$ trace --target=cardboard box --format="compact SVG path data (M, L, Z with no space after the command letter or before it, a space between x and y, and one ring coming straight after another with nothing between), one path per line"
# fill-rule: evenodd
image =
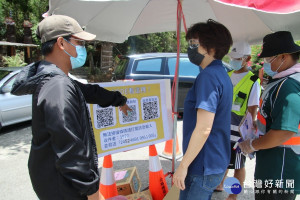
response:
M167 194L164 198L164 200L177 200L179 199L179 195L180 191L175 185L173 185Z
M130 167L132 168L127 168L115 171L115 177L118 193L120 195L128 195L139 192L141 187L140 179L136 167Z
M151 194L149 190L144 190L146 191L136 193L129 195L128 195L125 197L129 200L152 200L152 198Z

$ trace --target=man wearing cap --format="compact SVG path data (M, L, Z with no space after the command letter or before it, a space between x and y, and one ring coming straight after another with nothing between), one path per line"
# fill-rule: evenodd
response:
M31 181L34 189L39 199L43 200L78 199L91 199L96 200L100 199L99 186L99 179L97 149L86 103L94 103L104 107L109 105L120 106L120 110L127 114L128 107L126 103L127 99L118 92L110 92L96 85L82 84L69 78L67 75L70 70L81 66L85 63L86 57L86 50L84 46L85 41L93 40L96 36L87 32L83 31L77 21L72 18L61 15L53 15L40 22L37 29L37 36L41 38L44 60L29 65L20 72L13 86L12 93L16 95L33 94L32 113L32 142L28 165Z
M272 77L261 97L260 104L260 108L257 117L257 123L258 131L261 136L257 139L251 140L247 140L239 144L241 150L245 153L251 153L256 151L255 183L255 199L294 200L297 194L300 194L300 132L299 128L300 116L300 64L298 63L300 52L300 46L295 44L290 32L286 31L280 31L265 36L263 40L263 50L259 57L264 58L264 69L267 74Z
M251 114L253 122L253 129L256 129L256 124L255 122L257 113L257 109L259 104L260 88L260 79L250 71L248 71L247 63L251 58L251 48L249 44L245 41L239 41L233 43L232 49L229 55L231 59L230 65L234 71L227 72L231 79L233 86L233 103L231 113L231 159L229 164L228 169L234 169L234 177L240 181L241 185L244 183L246 174L245 169L245 164L246 158L241 152L237 152L234 148L235 145L241 138L238 127L242 119L245 115L247 111ZM237 198L237 194L230 194L226 200L234 200ZM223 185L226 175L223 180L216 190L221 192L223 189Z

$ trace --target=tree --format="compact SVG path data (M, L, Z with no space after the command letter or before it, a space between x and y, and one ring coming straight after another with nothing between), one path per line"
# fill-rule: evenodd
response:
M130 36L124 43L118 44L115 46L114 51L114 55L126 55L142 53L161 52L177 52L177 40L176 33L174 32L163 32L161 33L157 33L147 34L135 36ZM187 52L187 48L188 44L185 40L185 35L183 32L180 39L181 43L181 53L183 53Z
M15 22L16 24L16 38L17 42L23 42L23 23L25 19L30 20L33 24L33 31L35 31L37 25L42 19L42 14L46 12L48 9L48 0L1 0L0 5L0 40L1 40L5 39L6 25L5 27L4 21L5 17L7 17L11 16ZM38 39L37 41L35 37L33 38L36 43L40 43Z

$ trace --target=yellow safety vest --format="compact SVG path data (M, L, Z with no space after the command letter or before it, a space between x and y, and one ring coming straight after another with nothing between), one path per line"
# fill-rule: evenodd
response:
M232 110L230 110L236 114L236 115L240 116L244 116L246 113L248 105L248 99L250 95L251 90L254 83L254 82L259 81L259 85L260 83L260 79L250 71L238 82L238 83L233 89L233 101ZM229 71L231 72L227 72L230 78L233 72L234 71Z

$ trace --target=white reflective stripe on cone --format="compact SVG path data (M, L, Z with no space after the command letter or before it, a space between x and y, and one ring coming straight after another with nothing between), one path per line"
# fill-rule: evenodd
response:
M238 126L234 125L231 125L231 130L239 132L239 130Z
M236 136L232 135L230 135L230 140L235 142L239 142L238 141L241 137Z
M100 183L104 185L111 185L115 183L114 173L113 168L102 168L101 175Z
M149 159L149 171L153 172L157 172L161 170L162 168L161 164L159 160L158 156L150 156Z

